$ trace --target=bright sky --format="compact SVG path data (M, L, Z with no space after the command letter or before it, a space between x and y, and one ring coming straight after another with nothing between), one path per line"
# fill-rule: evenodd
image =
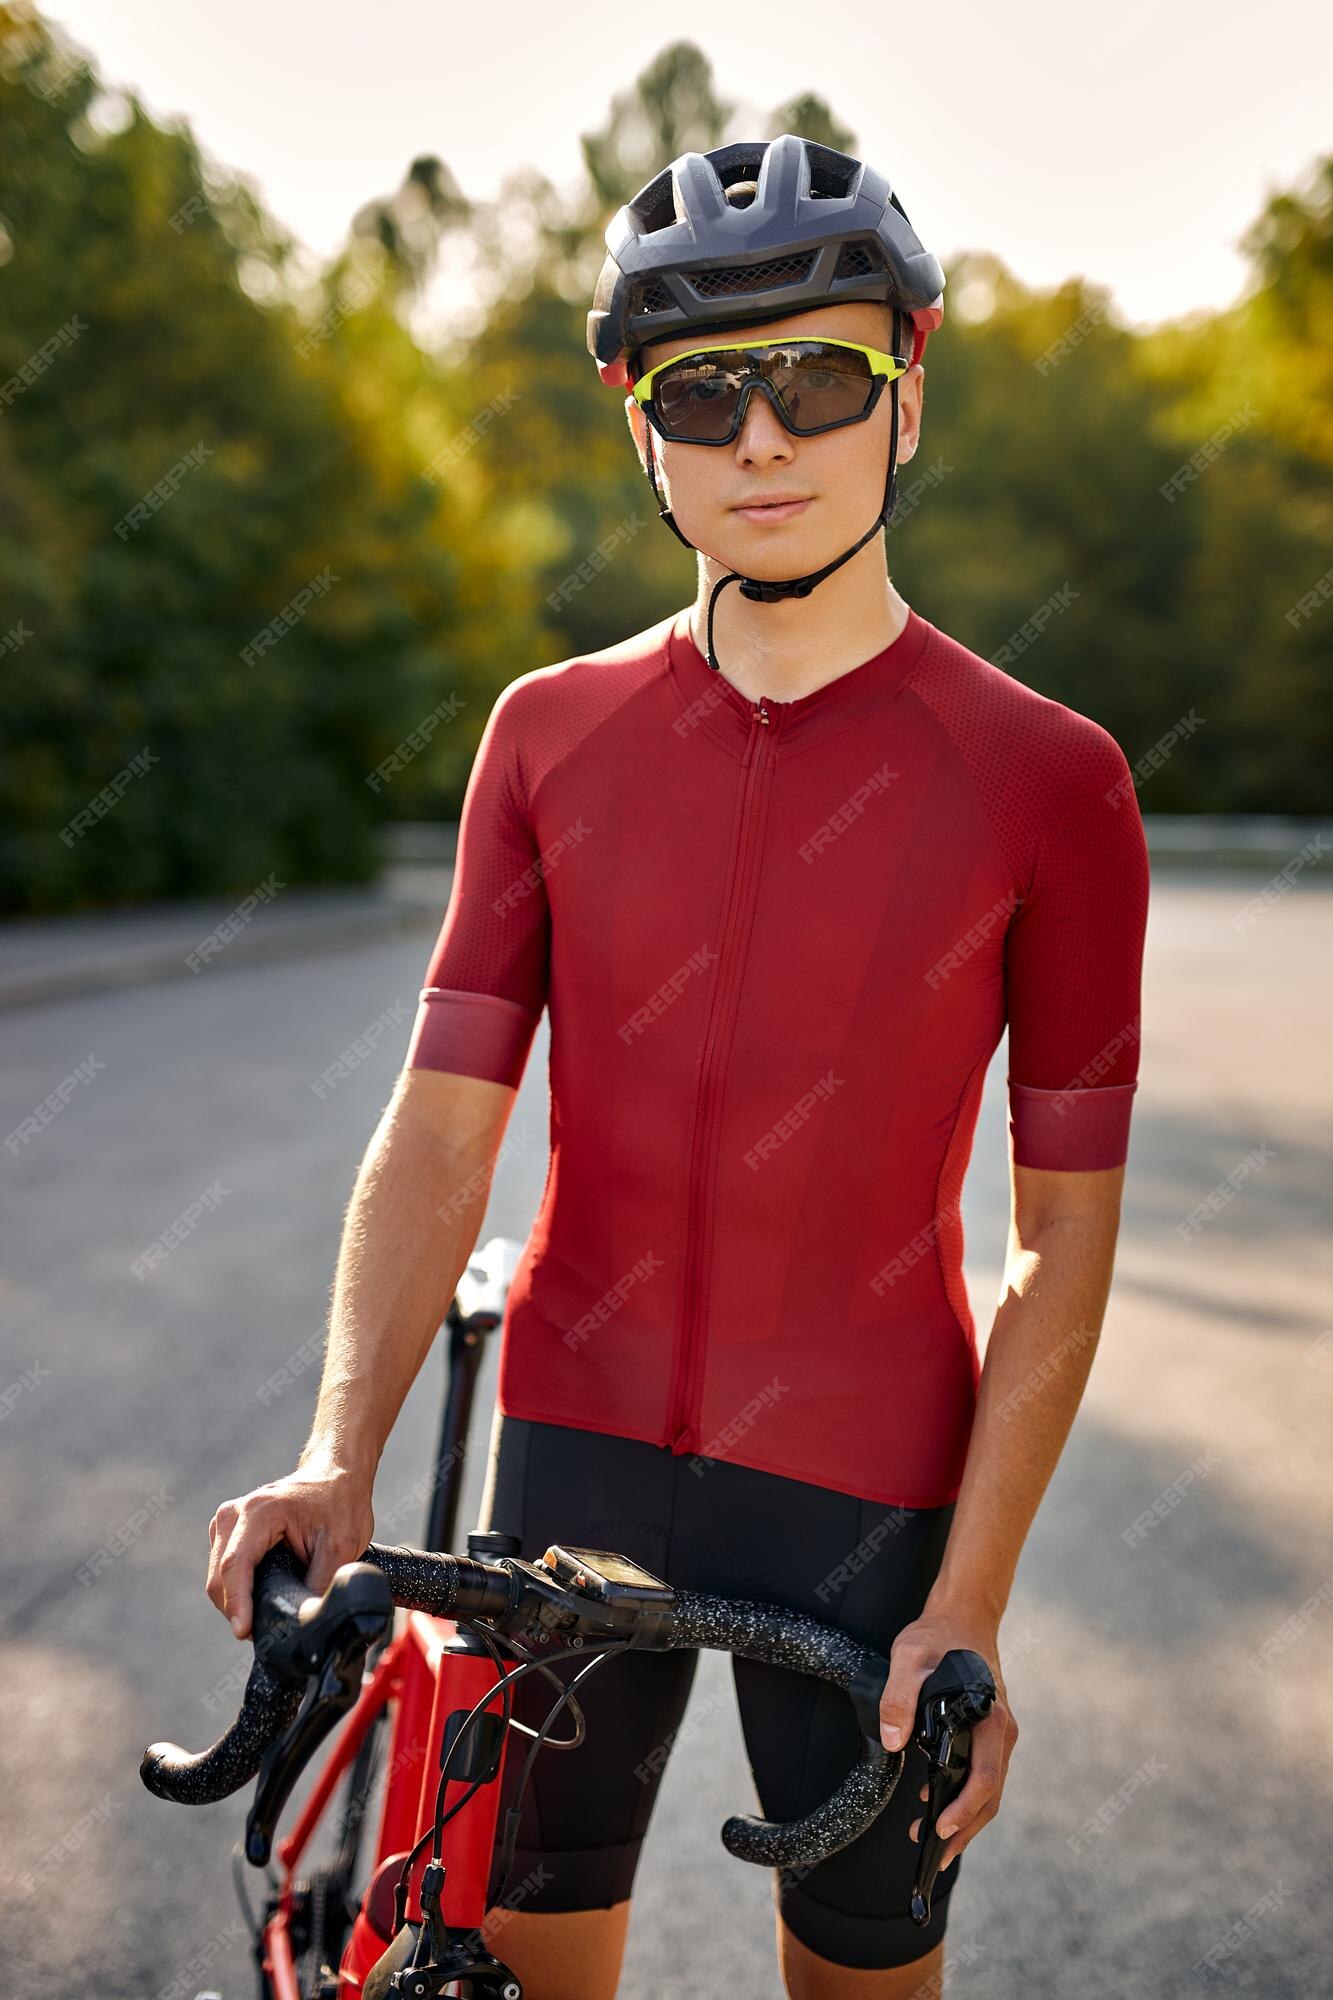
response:
M1237 240L1269 193L1300 178L1333 138L1328 76L1333 73L1333 7L1310 0L1272 0L1250 15L1210 0L1116 0L1100 7L1059 0L945 0L940 4L834 8L801 0L769 0L760 11L716 5L698 10L553 6L549 0L507 0L495 9L425 0L228 0L227 6L182 6L179 0L52 0L47 12L95 57L107 82L133 86L156 117L185 114L207 153L252 177L278 221L322 255L335 250L360 203L393 190L416 153L437 152L471 197L492 197L506 173L532 164L562 187L580 177L579 133L601 127L610 103L673 38L693 39L709 57L718 94L760 114L807 90L821 95L895 187L923 240L944 259L961 247L991 248L1028 284L1048 287L1075 273L1111 287L1120 311L1137 325L1232 301L1244 280ZM741 118L729 138L757 129Z

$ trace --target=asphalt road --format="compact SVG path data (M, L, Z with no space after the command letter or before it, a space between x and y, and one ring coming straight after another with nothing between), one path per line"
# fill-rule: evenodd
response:
M1157 874L1150 932L1143 1063L1115 1291L1085 1404L1027 1546L1002 1637L1006 1678L1023 1733L1000 1816L970 1849L950 1932L949 2000L1253 1994L1276 2000L1333 1994L1327 1855L1333 1850L1333 1559L1329 1530L1333 1331L1328 994L1333 990L1333 896L1311 876L1238 925L1255 880ZM426 932L353 950L49 1002L0 1017L5 1134L82 1063L86 1069L58 1117L0 1155L4 1210L0 1392L0 1645L7 1696L0 1795L7 1994L18 2000L139 2000L211 1989L249 2000L230 1871L243 1800L191 1811L151 1800L136 1775L142 1745L162 1736L197 1745L217 1731L208 1692L247 1658L203 1595L208 1520L219 1500L290 1467L308 1424L314 1373L265 1402L260 1388L322 1331L343 1206L400 1061L430 939ZM721 1819L754 1803L723 1659L705 1655L644 1853L621 1992L626 1998L777 1995L768 1878L722 1852ZM988 1327L1005 1236L1004 1048L992 1063L967 1192L968 1275L979 1326ZM482 1234L526 1235L546 1168L544 1027L532 1060ZM377 1487L377 1514L409 1542L423 1529L417 1487L433 1441L442 1371L431 1354L390 1442ZM351 1041L393 1008L402 1010L372 1057L322 1099L311 1084ZM461 1519L475 1519L494 1366L486 1374ZM198 1198L203 1218L144 1277L134 1264Z

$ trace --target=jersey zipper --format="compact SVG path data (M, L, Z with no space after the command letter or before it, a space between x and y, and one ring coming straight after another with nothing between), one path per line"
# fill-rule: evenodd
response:
M761 856L753 835L763 817L769 780L776 765L775 742L790 704L761 696L751 706L751 732L746 751L739 830L720 941L717 977L705 1026L689 1163L689 1200L685 1245L685 1286L681 1336L672 1377L668 1429L672 1454L700 1451L698 1424L702 1379L705 1246L710 1236L707 1211L719 1134L716 1116L719 1059L729 1039L744 962L733 941L747 931L757 889Z

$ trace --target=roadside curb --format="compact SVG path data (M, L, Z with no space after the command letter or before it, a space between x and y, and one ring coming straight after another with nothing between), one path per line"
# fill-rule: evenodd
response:
M363 892L294 892L280 904L259 911L196 968L188 961L235 916L237 905L211 902L0 926L0 1009L19 1008L108 990L221 971L350 949L398 935L437 933L448 900L449 868L391 868L378 886Z

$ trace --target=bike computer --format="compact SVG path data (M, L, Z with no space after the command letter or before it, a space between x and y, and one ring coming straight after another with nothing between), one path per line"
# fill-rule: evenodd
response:
M568 1548L551 1544L539 1560L565 1587L591 1597L609 1608L633 1604L663 1606L675 1600L673 1588L630 1559L618 1553L584 1548Z

